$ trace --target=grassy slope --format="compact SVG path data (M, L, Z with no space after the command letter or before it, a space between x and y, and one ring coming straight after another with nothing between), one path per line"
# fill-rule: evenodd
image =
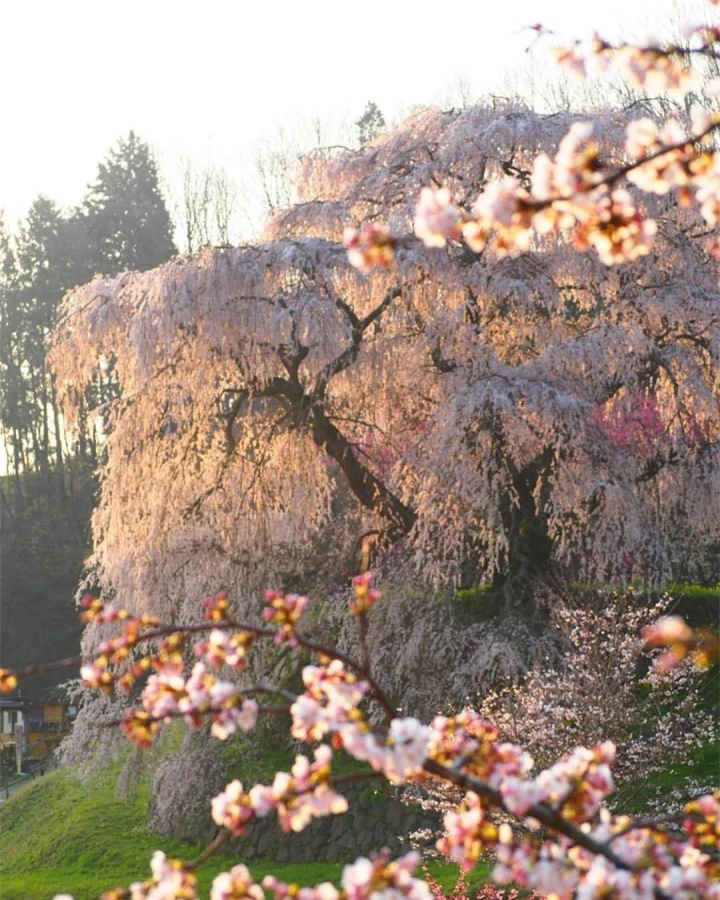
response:
M140 789L136 797L128 802L115 798L114 788L117 772L106 773L89 784L80 782L61 769L37 780L0 806L0 831L2 835L2 857L0 861L0 899L5 900L50 900L57 891L69 892L78 900L97 898L104 891L146 878L149 873L149 861L154 850L161 849L170 857L193 859L201 848L149 834L144 827L147 787ZM257 880L271 871L284 880L308 884L340 879L341 863L278 864L250 862L249 868ZM212 879L217 873L228 869L239 860L219 854L208 861L199 871L200 897L207 897ZM457 873L456 867L431 865L431 870L448 888L453 886ZM480 884L487 876L487 866L473 872L473 883Z

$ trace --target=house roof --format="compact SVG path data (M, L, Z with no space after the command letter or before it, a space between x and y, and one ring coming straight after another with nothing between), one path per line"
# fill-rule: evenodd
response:
M29 708L30 704L25 701L17 699L0 699L0 710L24 710Z

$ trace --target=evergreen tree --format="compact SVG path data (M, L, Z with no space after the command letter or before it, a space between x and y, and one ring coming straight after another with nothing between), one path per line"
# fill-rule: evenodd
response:
M7 235L0 219L0 431L3 441L6 478L0 478L0 500L2 504L1 617L5 624L0 651L6 663L17 664L16 649L29 659L77 653L78 627L70 612L71 597L87 553L88 523L96 485L92 473L97 461L95 420L90 412L118 393L115 371L97 371L81 396L77 397L80 418L75 443L67 448L62 420L56 405L53 379L45 366L46 338L55 324L60 299L70 288L90 279L95 272L114 274L125 269L145 269L163 262L175 253L169 216L160 191L157 169L147 147L132 134L99 165L98 176L81 207L67 216L48 197L37 197L14 239ZM50 625L41 641L36 635L38 620Z
M15 277L15 260L11 249L10 236L6 230L2 211L0 211L0 421L2 428L4 467L17 471L17 461L22 455L21 450L22 446L20 422L17 414L20 383L15 346L15 325L17 305L14 287Z
M365 145L386 129L386 124L382 113L378 106L373 102L369 100L362 116L355 122L358 133L358 139L361 146Z
M99 164L97 178L91 186L78 213L78 219L84 226L88 253L89 275L99 272L103 274L114 274L126 270L145 270L155 267L177 253L173 238L173 226L162 194L157 165L147 145L132 130L126 139L120 139L105 159Z
M0 229L0 360L0 428L4 442L5 477L0 477L0 619L3 623L0 650L3 664L20 664L24 659L42 659L48 654L65 656L77 652L79 631L72 609L74 588L87 553L88 522L94 494L94 480L80 460L65 459L61 419L55 401L53 380L45 365L46 337L55 324L58 305L64 293L75 284L81 265L76 253L74 222L64 217L52 199L41 196L34 201L13 242ZM58 681L54 676L30 683L31 691Z
M9 240L6 241L2 310L3 339L2 414L6 444L9 438L8 462L16 472L33 468L46 469L53 454L59 464L62 460L59 430L50 379L45 370L45 339L54 325L57 307L64 292L74 285L72 261L66 243L67 222L51 199L41 196L34 201L15 241L15 255L11 254Z

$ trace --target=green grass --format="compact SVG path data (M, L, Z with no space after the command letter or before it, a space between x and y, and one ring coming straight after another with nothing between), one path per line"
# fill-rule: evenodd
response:
M147 793L141 790L133 800L125 802L115 798L114 787L117 771L113 770L89 783L82 783L65 771L57 771L38 779L9 799L0 809L0 826L3 836L3 852L0 864L0 896L4 900L52 897L55 890L62 890L81 898L98 897L102 891L146 877L153 849L162 848L170 855L191 858L198 854L195 848L148 834L143 826Z
M132 800L124 801L115 797L116 768L89 782L81 782L62 769L36 780L0 806L0 828L3 850L0 862L0 899L5 900L50 900L56 892L67 892L79 900L90 900L115 887L126 887L133 881L143 880L149 876L149 863L153 852L160 848L170 857L188 860L195 858L202 848L148 833L144 825L148 788L143 785ZM343 863L304 863L282 864L268 861L249 861L248 866L256 880L271 872L284 880L309 885L328 880L339 882ZM199 896L207 898L213 877L240 860L231 856L217 853L199 869ZM457 877L457 867L434 862L430 866L431 873L450 891ZM470 883L478 887L488 878L489 864L474 870Z
M623 811L632 814L644 814L657 798L668 797L675 789L689 799L695 795L694 784L699 785L704 788L716 789L720 782L720 743L713 741L698 748L693 754L692 760L685 764L676 764L652 775L645 780L625 787L621 793L622 799L621 805Z

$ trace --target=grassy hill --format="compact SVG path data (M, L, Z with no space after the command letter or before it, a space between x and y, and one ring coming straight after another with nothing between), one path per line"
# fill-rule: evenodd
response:
M135 797L122 801L114 795L118 769L113 769L83 783L66 770L58 770L37 780L0 806L0 831L2 835L3 852L0 861L0 899L5 900L50 900L56 892L68 892L78 900L92 900L108 890L148 878L150 857L157 848L169 856L191 860L203 849L148 833L144 825L148 796L148 785L141 785ZM248 864L257 881L271 871L284 880L307 884L329 880L338 881L342 871L342 863L281 864L269 860ZM207 897L213 877L240 860L219 853L202 866L198 874L201 897ZM434 864L429 868L445 886L452 887L457 876L456 866ZM472 882L479 885L489 874L486 866L474 871Z

